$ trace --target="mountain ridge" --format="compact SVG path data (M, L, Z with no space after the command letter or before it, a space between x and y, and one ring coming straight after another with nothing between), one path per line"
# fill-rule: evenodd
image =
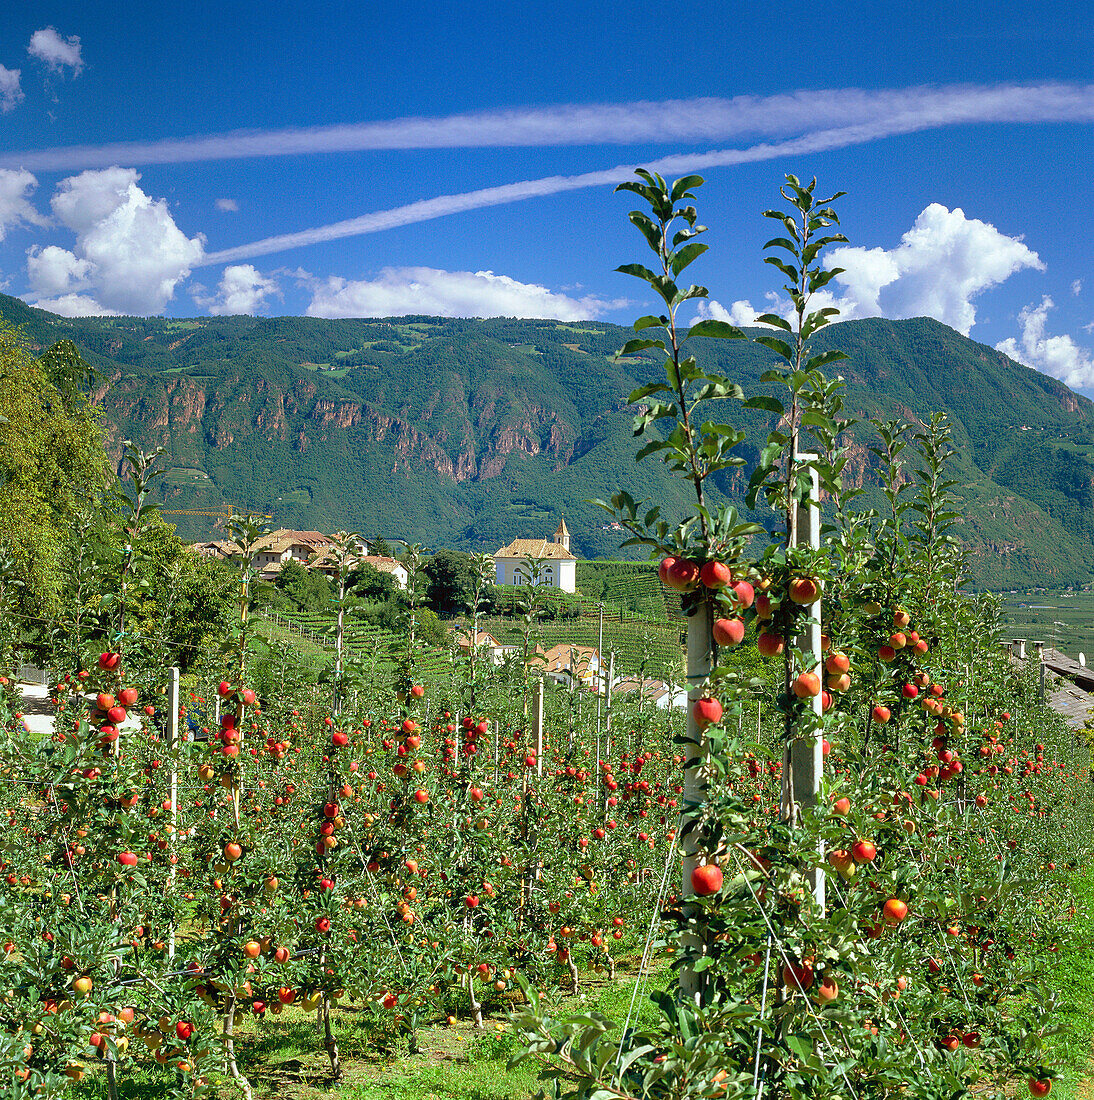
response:
M564 512L582 557L615 556L621 535L589 501L623 488L680 515L690 505L690 490L654 459L635 465L627 396L633 387L661 377L661 365L650 358L613 359L631 330L600 322L499 319L481 321L417 316L329 321L312 318L61 318L0 294L0 312L39 347L71 338L102 377L92 395L102 410L108 450L117 461L122 440L168 448L169 468L161 494L165 509L213 510L226 500L241 508L273 512L276 524L312 529L348 528L441 546L492 551L513 537L549 534ZM894 322L879 318L833 324L813 338L816 350L838 346L851 357L840 365L848 413L922 422L940 408L952 422L965 507L961 527L978 581L996 587L1028 583L1082 583L1094 572L1094 404L1051 379L926 317ZM696 351L704 364L739 381L748 394L770 389L759 381L772 353L751 341L704 341ZM747 432L739 453L754 462L769 423L731 404L721 412ZM874 463L864 428L852 432L849 479L865 481ZM732 471L716 478L718 491L739 498L745 476ZM179 532L188 538L212 534L197 517L179 516Z

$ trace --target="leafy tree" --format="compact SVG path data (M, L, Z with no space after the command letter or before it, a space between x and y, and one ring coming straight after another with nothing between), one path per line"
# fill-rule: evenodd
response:
M14 575L21 584L17 603L21 613L38 618L56 608L64 574L65 532L70 516L83 504L98 501L111 478L96 413L55 360L63 359L67 370L75 368L70 356L54 356L55 348L36 359L20 331L0 319L0 545L5 546L14 564ZM60 390L51 377L65 387Z
M283 564L274 581L275 588L293 601L297 608L307 611L319 611L328 610L333 594L330 584L325 575L317 570L309 570L293 559Z
M450 617L466 610L471 606L475 582L471 555L448 549L442 549L424 565L424 571L428 579L426 601L437 614L443 617Z
M391 574L382 572L368 563L362 563L353 569L346 581L355 596L368 601L385 602L392 600L397 595L398 587L396 580Z

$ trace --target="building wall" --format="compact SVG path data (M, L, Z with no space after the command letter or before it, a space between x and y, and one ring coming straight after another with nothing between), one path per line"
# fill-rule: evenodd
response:
M541 572L542 586L558 588L572 594L576 588L576 562L571 560L556 560L545 561ZM524 559L503 558L495 560L496 583L500 585L516 585L524 582L519 574L527 572L523 567Z

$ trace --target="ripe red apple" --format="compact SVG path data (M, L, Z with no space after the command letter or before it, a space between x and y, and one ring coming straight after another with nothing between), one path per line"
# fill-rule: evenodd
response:
M883 907L883 916L885 920L891 923L900 923L905 919L908 913L908 907L906 903L899 899L895 898L890 898L885 903Z
M744 637L745 627L744 621L738 618L730 619L722 618L715 621L713 625L713 634L715 642L720 646L731 647L740 643Z
M702 896L709 896L716 893L721 889L723 882L723 874L720 868L715 864L701 864L693 869L690 878L692 890L696 894Z
M829 976L825 976L819 984L812 998L815 1004L823 1005L831 1003L837 999L839 992L838 985L834 979Z
M812 987L814 980L814 972L811 962L806 961L796 965L792 963L784 964L782 972L783 982L788 987L804 992Z
M774 657L779 656L783 653L785 644L783 638L778 635L763 630L757 637L757 649L760 654L765 657Z
M111 652L106 652L101 654L98 661L100 669L106 671L116 669L120 661L120 654Z
M659 578L662 584L667 587L674 587L671 581L671 570L677 559L675 556L670 556L663 559L659 566Z
M836 800L833 804L833 812L844 817L850 812L851 806L850 800L846 796Z
M696 701L693 707L693 715L700 728L704 728L709 725L717 723L721 719L723 712L722 704L714 697L704 697Z
M1052 1086L1052 1080L1035 1078L1030 1077L1028 1081L1028 1089L1032 1096L1037 1097L1044 1097L1050 1093Z
M429 792L424 789L419 789L414 792L414 799L421 804L428 802L429 798Z
M837 651L831 651L825 661L825 668L828 673L835 675L841 675L849 672L850 666L850 659L844 653Z
M810 605L816 602L820 594L820 588L815 579L809 577L794 578L790 583L788 591L791 601L801 605Z
M736 597L737 605L739 610L745 610L752 606L755 598L755 593L753 585L746 581L741 580L734 583L730 586Z
M881 724L885 724L890 721L891 713L889 708L883 705L879 704L872 709L872 717L875 722Z
M218 686L218 694L222 697L227 697L232 694L232 685L226 681L222 681Z
M669 571L669 583L671 587L679 591L688 591L693 589L698 585L700 577L700 568L695 562L685 558L676 560Z
M871 841L861 839L856 841L852 847L852 855L857 862L872 862L876 857L877 852L876 847Z
M711 589L720 589L728 585L732 579L732 575L728 567L720 561L706 561L700 569L700 579L703 585Z
M821 684L819 676L814 672L806 671L798 674L791 685L791 690L796 697L802 699L816 697L821 691Z

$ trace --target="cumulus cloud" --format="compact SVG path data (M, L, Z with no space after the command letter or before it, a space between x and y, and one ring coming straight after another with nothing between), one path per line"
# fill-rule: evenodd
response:
M984 221L967 217L959 207L952 210L934 202L926 207L895 249L845 247L833 249L827 256L827 266L846 268L835 280L843 289L836 303L843 319L881 315L892 317L931 316L967 336L976 321L974 297L1026 267L1044 271L1042 260L1017 237L1009 237Z
M218 198L215 202L216 209L221 212L237 212L239 209L238 201L230 198Z
M569 320L593 319L622 304L588 296L577 299L535 284L528 284L488 271L447 271L424 267L384 268L375 279L354 281L332 276L326 280L306 279L314 294L306 312L310 316L332 318L423 314L458 317L486 317L507 316Z
M37 186L37 180L30 172L23 170L16 171L0 169L0 242L4 239L8 229L21 224L44 226L48 221L29 203L29 196Z
M75 293L68 293L55 298L39 298L32 303L37 307L65 317L106 316L119 316L118 311L107 309L93 298L87 295Z
M701 300L697 311L696 320L711 319L724 321L739 327L756 327L767 328L775 326L758 325L756 319L761 313L777 311L773 308L777 303L776 296L768 295L773 301L769 307L758 310L747 300L735 300L728 309L715 299Z
M1071 291L1073 295L1078 296L1081 294L1082 288L1082 279L1075 279L1071 285Z
M997 344L996 349L1015 360L1060 380L1071 388L1094 389L1094 358L1089 350L1077 345L1069 335L1051 336L1047 334L1047 320L1049 312L1055 308L1053 300L1046 294L1039 305L1027 305L1018 314L1020 333L1019 339L1009 338Z
M24 98L24 94L21 88L21 70L16 69L12 70L0 65L0 113L10 113Z
M840 312L837 321L879 316L897 319L920 316L930 316L968 336L976 320L975 297L1025 268L1046 269L1040 258L1017 237L1009 237L986 222L967 217L959 207L951 211L939 203L929 204L894 249L845 246L829 250L825 263L830 268L844 268L827 288L813 296L810 308L836 307ZM790 318L793 312L789 301L768 293L770 304L766 310ZM735 302L731 311L737 325L754 308L749 301Z
M28 54L42 61L53 72L61 72L66 68L71 69L73 76L78 75L84 66L81 53L81 42L79 36L71 36L65 39L51 26L33 32L28 47Z
M27 251L32 301L48 309L145 315L162 312L178 284L202 258L205 243L201 237L187 238L175 223L164 200L154 200L138 186L139 174L133 169L112 168L100 171L89 171L59 182L51 204L56 219L75 234L76 242L72 251L52 245Z
M225 269L214 296L208 298L199 292L195 292L194 301L213 315L254 315L260 312L269 297L279 295L279 287L276 280L264 276L251 264L229 266Z

